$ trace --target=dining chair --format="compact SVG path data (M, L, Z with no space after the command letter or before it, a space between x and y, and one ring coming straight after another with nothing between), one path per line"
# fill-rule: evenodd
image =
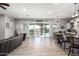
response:
M76 48L78 51L78 57L79 55L79 38L77 37L70 36L70 44L69 49L68 56L71 55L73 55L75 51Z

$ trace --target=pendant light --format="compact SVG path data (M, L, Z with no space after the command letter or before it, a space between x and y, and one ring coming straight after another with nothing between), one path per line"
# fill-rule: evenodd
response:
M74 15L72 16L73 18L77 16L78 16L77 7L77 3L74 3L74 8L75 12L74 10Z
M57 21L55 22L59 22L59 17L57 15Z
M58 29L60 24L59 22L59 18L58 15L56 20L57 24Z

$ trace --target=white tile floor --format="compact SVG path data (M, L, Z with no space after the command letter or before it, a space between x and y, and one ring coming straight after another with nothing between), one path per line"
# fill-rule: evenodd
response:
M62 50L62 49L57 46L56 45L54 40L49 38L45 38L35 37L37 38L33 38L25 39L27 40L23 42L21 46L20 46L16 49L7 55L10 56L67 56L67 53Z

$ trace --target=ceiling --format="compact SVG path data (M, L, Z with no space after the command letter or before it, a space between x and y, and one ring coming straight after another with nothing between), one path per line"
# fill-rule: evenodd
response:
M73 15L74 11L74 4L72 3L9 3L10 5L10 7L7 7L7 10L4 10L0 8L0 14L5 14L9 16L13 17L17 19L21 19L32 18L54 18L52 19L57 18L57 16L60 18L64 19L69 18ZM77 5L77 10L78 8L79 10L78 6L79 8L79 5Z

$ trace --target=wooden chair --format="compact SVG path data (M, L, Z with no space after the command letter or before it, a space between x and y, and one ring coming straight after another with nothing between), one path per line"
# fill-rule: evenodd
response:
M78 51L78 56L79 54L79 38L77 37L70 36L70 43L68 56L72 53L73 54L75 50L73 49L77 49Z

